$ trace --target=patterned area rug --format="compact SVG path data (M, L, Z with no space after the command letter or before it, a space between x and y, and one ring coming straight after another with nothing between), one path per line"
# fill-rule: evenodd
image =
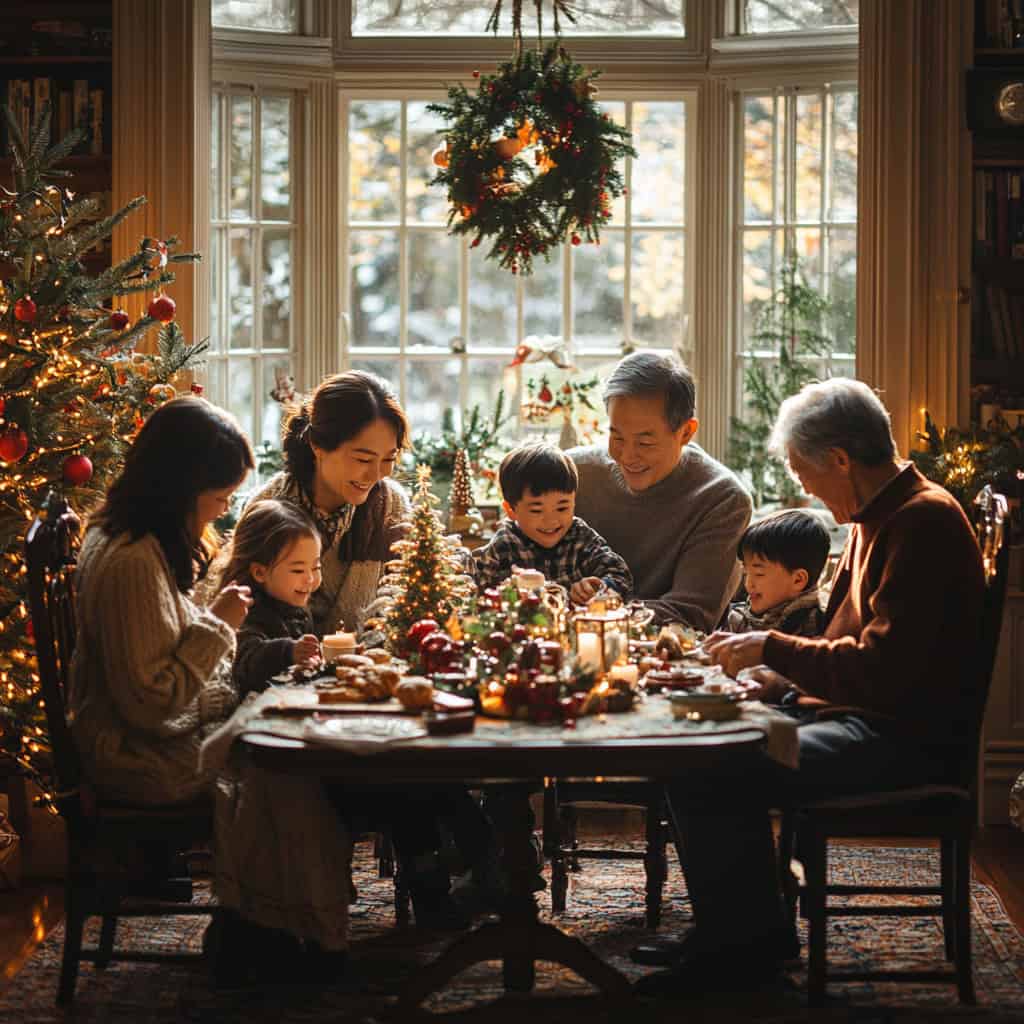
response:
M113 964L102 972L83 964L74 1009L67 1017L53 1005L64 932L57 927L0 998L0 1019L38 1024L74 1019L89 1024L167 1024L180 1021L249 1024L341 1021L362 1024L412 1017L395 1013L395 995L403 980L444 947L445 940L393 928L392 883L378 879L367 846L357 851L356 880L360 896L352 911L353 955L346 977L333 987L268 985L243 991L214 991L200 965ZM531 1020L533 1024L579 1019L591 1024L627 1020L638 1013L645 1022L678 1021L683 1013L689 1022L751 1020L783 1024L796 1021L933 1022L976 1020L989 1024L1024 1020L1024 942L992 891L976 882L972 892L977 1007L959 1007L953 986L862 984L831 987L829 1007L810 1012L803 995L804 971L797 970L773 991L680 1001L648 1002L629 1009L611 1004L568 970L548 964L538 965L536 993L530 997L503 997L499 964L481 964L463 973L425 1004L423 1018L459 1022ZM632 978L645 972L627 959L628 948L647 935L642 920L643 868L638 862L588 861L572 879L567 911L556 923L580 937ZM835 920L830 926L829 961L838 968L884 963L891 967L942 967L942 933L936 918ZM922 849L835 847L831 858L833 880L849 883L868 879L910 882L937 877L937 851ZM135 946L144 942L163 949L199 948L206 918L125 921L119 925L119 940ZM679 871L673 866L665 895L662 934L682 930L690 920L689 905ZM546 893L540 896L542 915L551 907Z

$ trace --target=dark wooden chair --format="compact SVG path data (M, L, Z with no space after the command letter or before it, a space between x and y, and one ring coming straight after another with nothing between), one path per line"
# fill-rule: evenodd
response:
M544 793L543 848L551 866L551 904L553 914L563 913L566 908L569 871L579 871L581 858L612 860L643 860L645 868L645 926L653 930L660 924L662 896L668 870L666 848L672 838L663 786L659 783L603 781L599 782L547 779ZM577 834L578 810L595 806L641 809L645 819L645 847L643 851L621 848L589 848L579 846Z
M66 825L68 862L65 896L66 927L57 1001L61 1006L73 1000L81 960L103 968L113 961L177 961L198 959L200 955L114 948L117 924L121 917L176 915L210 915L217 910L213 903L192 903L192 878L187 874L186 854L213 839L213 805L211 799L169 806L138 805L100 800L85 778L66 720L65 709L69 670L75 642L75 552L79 521L63 499L50 495L45 511L30 525L26 545L30 606L39 670L52 751L57 808ZM123 868L141 850L156 866L186 869L178 878L165 871L138 878ZM97 947L82 947L85 920L97 916L103 919Z
M975 1003L972 973L970 918L971 842L976 816L976 771L982 721L1000 634L1009 548L1004 542L1005 498L986 487L976 501L976 528L982 552L987 584L972 684L973 701L967 725L972 742L949 785L932 785L819 801L784 813L780 854L785 888L793 901L797 896L788 868L794 847L804 866L806 882L799 893L800 911L809 922L808 993L811 1006L823 1003L827 981L946 981L956 984L961 1003ZM942 917L946 959L954 964L954 970L861 970L854 972L830 972L826 964L827 918L858 916L930 916ZM939 841L941 884L888 886L867 884L840 885L827 882L827 851L830 838L931 838ZM857 895L938 896L941 900L929 904L831 905L828 897Z

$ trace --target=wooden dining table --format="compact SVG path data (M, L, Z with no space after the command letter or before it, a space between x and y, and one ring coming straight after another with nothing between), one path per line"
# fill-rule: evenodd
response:
M316 742L302 737L293 718L275 719L273 712L259 716L238 737L251 757L267 770L380 786L463 783L471 787L502 785L507 809L497 827L510 892L497 921L484 922L455 940L436 960L411 978L400 994L398 1006L411 1009L453 977L476 962L501 960L506 991L529 992L534 986L536 960L550 961L567 966L611 998L628 998L631 989L626 976L592 952L584 942L539 919L533 888L536 866L530 796L548 777L629 780L675 779L756 768L755 760L764 757L765 730L740 720L722 724L673 722L666 701L652 699L636 711L581 721L575 728L478 717L473 733L449 736L432 736L374 745Z

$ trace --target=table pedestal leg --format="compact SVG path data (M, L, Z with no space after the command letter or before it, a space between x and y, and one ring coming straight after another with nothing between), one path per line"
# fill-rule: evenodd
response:
M534 985L534 964L537 959L566 965L609 996L626 997L631 993L629 982L621 973L598 957L580 941L552 925L537 922L537 907L532 888L536 865L532 836L532 816L529 803L529 787L510 787L506 797L504 819L496 824L501 834L504 867L511 891L498 923L487 923L459 938L433 963L417 973L403 989L399 1004L403 1008L414 1007L464 969L478 962L502 959L505 988L510 991L530 992Z

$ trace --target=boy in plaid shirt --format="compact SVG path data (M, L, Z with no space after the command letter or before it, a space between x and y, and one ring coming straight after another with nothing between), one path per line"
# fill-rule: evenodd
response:
M625 601L632 595L633 579L624 559L613 551L600 535L574 514L578 477L576 466L561 450L544 443L522 446L505 456L498 471L506 519L501 522L489 544L474 553L479 587L493 587L510 577L514 568L527 568L542 571L546 578L565 587L574 603L584 603L604 587L617 591Z

